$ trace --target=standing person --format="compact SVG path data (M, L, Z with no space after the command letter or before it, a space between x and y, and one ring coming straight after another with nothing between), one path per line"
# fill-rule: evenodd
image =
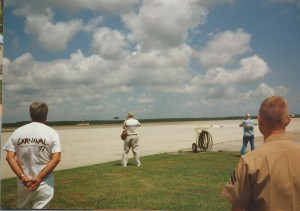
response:
M244 155L247 148L248 142L250 142L251 150L253 150L255 149L254 136L254 125L257 125L254 120L250 119L250 114L246 114L245 119L245 120L238 126L243 127L243 144L240 152L242 156L243 155Z
M294 211L300 211L300 170L299 166L300 154L300 145L289 139L285 134L285 129L289 124L291 119L288 113L288 104L281 96L273 96L263 101L259 111L258 123L259 129L264 138L264 143L255 150L248 153L241 158L235 170L228 181L221 195L232 204L232 210L236 210L271 211L275 210Z
M138 139L137 127L139 127L141 126L140 122L136 119L134 113L130 112L129 112L127 116L127 119L124 121L123 128L127 132L127 136L125 140L124 141L124 146L122 158L121 163L121 165L125 167L127 166L128 158L128 154L131 148L137 165L138 166L142 165L141 164L139 156L138 147Z
M6 159L14 172L18 178L17 201L17 209L46 209L54 194L54 180L52 172L60 161L61 155L61 148L59 135L55 130L45 125L48 111L48 106L43 102L36 101L31 104L29 109L32 122L16 129L6 143L3 148L7 153Z

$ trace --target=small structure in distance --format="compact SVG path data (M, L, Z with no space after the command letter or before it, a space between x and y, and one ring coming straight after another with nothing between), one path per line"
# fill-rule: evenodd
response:
M76 125L81 126L88 126L89 124L85 119L81 122L83 123L79 123Z

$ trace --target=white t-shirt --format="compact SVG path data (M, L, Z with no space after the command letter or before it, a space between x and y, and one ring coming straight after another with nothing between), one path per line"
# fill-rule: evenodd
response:
M128 135L133 134L137 134L137 126L138 128L140 126L140 122L136 119L130 118L128 119L124 122L125 126L125 128L127 132Z
M60 139L58 134L55 130L48 126L44 124L36 122L32 122L15 130L4 146L3 150L15 152L18 162L25 174L30 178L38 175L41 171L48 163L51 159L51 154L54 153L61 152L61 148Z

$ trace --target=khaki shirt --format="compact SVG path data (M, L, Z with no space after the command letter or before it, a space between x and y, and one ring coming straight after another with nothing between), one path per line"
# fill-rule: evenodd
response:
M283 134L270 136L265 142L253 151L249 152L241 158L235 170L232 174L224 189L221 194L223 198L231 202L235 206L249 210L253 210L257 211L264 210L276 211L274 210L290 211L288 210L300 211L300 145L290 140Z

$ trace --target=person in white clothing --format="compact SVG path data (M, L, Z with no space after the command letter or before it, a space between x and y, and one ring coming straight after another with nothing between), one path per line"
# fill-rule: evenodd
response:
M134 114L130 112L129 112L127 116L127 120L124 121L123 128L127 132L127 136L125 140L124 141L124 147L122 156L121 165L125 167L127 166L128 158L128 154L130 150L131 148L137 165L138 166L142 165L141 164L139 156L138 146L138 142L139 138L138 137L137 128L141 126L140 122L136 119Z
M54 193L54 180L52 172L60 161L61 155L61 147L59 135L55 130L45 124L47 119L48 107L46 103L36 101L31 104L29 109L32 122L20 127L16 129L6 143L3 148L7 153L6 159L8 162L11 168L18 177L17 202L17 209L47 209L49 203L53 197Z

